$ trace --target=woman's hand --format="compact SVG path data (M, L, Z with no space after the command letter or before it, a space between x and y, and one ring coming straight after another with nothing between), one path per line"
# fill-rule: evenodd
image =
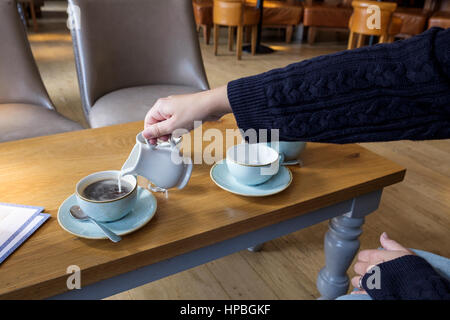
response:
M393 240L389 239L388 235L384 231L380 237L380 242L384 250L375 249L369 250L364 250L360 251L357 258L358 260L354 266L354 270L359 276L353 277L351 281L353 286L359 290L357 291L353 291L352 294L367 294L360 286L360 279L373 267L381 263L385 262L407 255L415 255L415 253Z
M193 94L171 96L159 99L148 112L145 118L145 124L143 134L146 139L152 144L156 144L157 139L167 141L171 133L177 129L183 129L190 130L194 129L194 121L215 121L219 119L224 115L232 111L228 100L227 91L227 86L223 86L218 88Z

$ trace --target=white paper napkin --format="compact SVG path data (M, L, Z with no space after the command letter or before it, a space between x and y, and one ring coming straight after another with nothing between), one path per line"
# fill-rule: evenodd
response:
M44 208L40 207L12 204L0 203L0 264L13 252L38 228L50 217L50 215L42 212Z

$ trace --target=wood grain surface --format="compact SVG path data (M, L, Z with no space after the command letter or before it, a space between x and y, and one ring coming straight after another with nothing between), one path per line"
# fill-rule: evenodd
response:
M0 144L0 202L42 206L53 216L46 223L0 266L0 298L40 299L66 291L66 268L70 265L77 265L81 268L82 286L107 278L269 225L399 182L403 179L405 171L402 167L357 145L309 144L302 157L304 167L291 167L293 182L288 189L277 195L264 198L247 198L227 193L215 185L209 178L210 164L195 165L192 177L187 187L182 190L170 190L168 199L157 193L158 208L155 218L146 226L115 244L107 240L92 240L82 239L65 232L58 224L56 217L59 205L74 192L76 182L91 172L120 168L134 145L135 135L142 130L142 121L120 125L61 134ZM234 117L228 116L219 122L207 124L197 130L235 128ZM184 142L192 141L194 134L189 134ZM198 147L192 155L202 152ZM210 143L203 142L203 148Z

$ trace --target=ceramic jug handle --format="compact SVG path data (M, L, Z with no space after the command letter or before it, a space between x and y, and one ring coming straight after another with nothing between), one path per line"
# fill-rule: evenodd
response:
M183 137L181 136L177 138L175 138L172 136L171 136L169 141L172 147L174 147L180 143L182 141Z
M148 148L153 149L157 146L155 145L154 145L148 142L150 141L144 138L145 144L146 144Z

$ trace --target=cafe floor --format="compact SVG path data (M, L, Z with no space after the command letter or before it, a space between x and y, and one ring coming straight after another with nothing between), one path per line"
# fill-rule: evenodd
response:
M266 243L263 250L257 253L242 251L195 268L114 296L109 299L314 299L320 297L315 285L318 270L324 265L323 238L327 228L327 221L306 229ZM379 247L378 237L383 231L406 246L430 251L450 257L450 140L442 141L413 142L409 141L361 144L365 147L406 167L407 173L404 182L385 189L380 208L366 219L367 223L360 239L362 249ZM29 33L32 48L45 84L58 111L68 117L86 126L81 107L70 35L61 16L50 11L65 9L60 4L51 2L45 9L38 34ZM206 46L200 36L202 53L209 82L212 88L222 85L233 79L262 72L316 56L344 50L347 42L319 42L312 46L296 42L289 45L284 44L282 35L275 31L267 34L270 39L269 43L277 50L275 54L251 56L245 52L241 61L236 60L234 52L229 52L226 46L226 29L221 32L219 56L214 57L212 45ZM349 276L354 275L350 269Z

